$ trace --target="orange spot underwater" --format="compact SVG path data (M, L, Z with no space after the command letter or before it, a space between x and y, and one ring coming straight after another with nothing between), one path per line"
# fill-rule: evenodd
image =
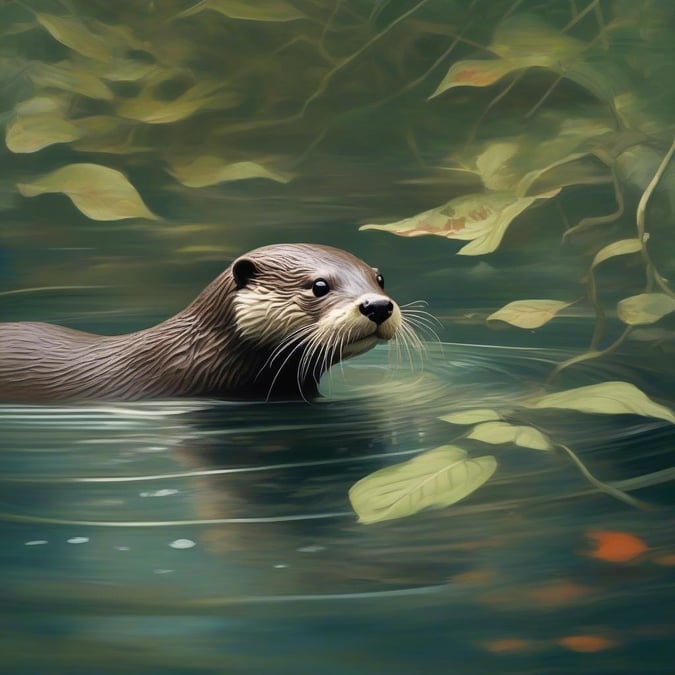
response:
M627 562L633 560L648 551L648 547L643 540L629 533L618 531L595 530L587 532L587 537L595 542L595 548L589 553L590 557L608 562Z
M527 640L518 638L505 638L482 643L487 650L494 653L506 653L526 650L532 646L531 642Z
M574 635L564 637L557 640L558 644L572 651L589 653L601 651L618 646L616 642L605 637L594 635Z

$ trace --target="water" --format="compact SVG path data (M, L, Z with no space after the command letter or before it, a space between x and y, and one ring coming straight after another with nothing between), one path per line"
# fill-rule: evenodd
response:
M6 141L0 152L0 321L44 320L99 333L121 333L152 325L181 309L239 253L277 241L318 241L348 249L382 270L388 291L401 305L423 299L440 324L420 355L382 346L333 370L322 382L323 396L315 402L249 403L197 400L57 406L0 406L1 671L13 673L273 673L666 673L672 671L675 549L673 498L675 427L659 417L529 409L522 404L543 393L619 379L673 410L672 315L623 334L616 303L644 292L669 294L673 270L673 171L667 165L643 212L648 248L591 266L595 254L610 242L639 237L640 204L672 141L672 16L669 3L341 2L246 3L263 14L241 18L242 3L73 2L4 3L0 9L0 113ZM362 477L446 444L460 445L472 457L494 455L496 474L465 499L451 506L373 525L358 523L347 492ZM468 241L432 236L402 237L357 226L394 222L468 195L479 220L490 192L516 194L535 173L534 193L543 195L511 224L495 252L480 256L455 255ZM30 196L23 187L64 166L83 162L121 171L156 217L108 218L123 199L98 193L94 215L59 192L94 189L91 170L53 193ZM440 416L478 408L495 408L513 424L537 426L557 447L547 451L467 439L472 427L448 424ZM533 69L511 71L490 86L457 86L429 100L453 63L525 54L538 60ZM553 299L570 303L556 319L531 330L486 321L487 316L514 299ZM185 168L201 156L258 163L276 176L193 186ZM605 328L594 347L608 352L552 375L558 364L587 352L595 327ZM601 486L592 484L561 445L570 449ZM174 104L185 94L201 101L194 111Z

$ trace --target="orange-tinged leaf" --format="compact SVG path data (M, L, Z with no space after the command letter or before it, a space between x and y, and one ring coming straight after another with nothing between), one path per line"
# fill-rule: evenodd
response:
M447 73L430 98L434 98L445 91L455 87L462 86L485 87L493 84L509 73L528 67L533 64L527 59L486 59L482 60L469 60L457 62L451 66Z
M590 557L607 562L627 562L636 559L645 553L649 549L644 541L636 536L626 532L616 531L594 530L587 533L588 538L595 542L595 548L589 553Z
M600 635L569 635L561 638L557 640L558 644L572 651L579 652L589 653L602 651L616 647L617 643L616 641Z

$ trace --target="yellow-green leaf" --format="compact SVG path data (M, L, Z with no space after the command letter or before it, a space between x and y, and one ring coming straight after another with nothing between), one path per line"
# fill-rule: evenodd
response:
M671 312L675 311L675 298L663 293L645 293L626 298L620 301L617 305L617 315L623 322L629 325L642 325L654 323Z
M59 42L82 55L103 61L112 58L108 43L100 36L95 34L88 29L79 18L36 13L36 20Z
M448 422L452 424L465 425L469 425L492 420L500 420L501 418L498 412L491 409L471 409L452 413L439 417L440 420Z
M66 143L78 139L80 135L78 128L68 120L63 119L60 115L47 113L16 117L7 125L5 141L9 150L14 153L32 153L51 145L59 143Z
M487 321L496 320L500 320L510 324L521 328L530 329L537 328L545 324L556 316L556 314L569 305L570 303L554 300L534 299L532 300L524 300L511 302L487 317Z
M549 193L519 198L508 192L492 192L468 195L453 200L442 206L400 221L388 224L370 224L361 226L361 230L373 229L387 231L400 236L412 236L434 235L454 239L471 241L457 252L462 255L479 255L492 252L497 249L508 227L515 218L538 199L552 197L560 191L556 190Z
M464 450L456 446L445 445L424 453L410 460L375 472L358 481L348 492L351 503L361 523L373 523L408 516L427 508L438 508L455 503L473 492L490 478L496 469L497 463L493 455L470 459Z
M292 5L284 0L202 0L180 14L179 17L189 16L207 9L213 10L230 18L237 19L270 22L285 22L304 18L305 15Z
M630 383L619 381L611 381L572 389L535 398L525 402L526 407L537 408L558 408L575 410L590 413L619 414L632 414L663 419L675 424L675 415L670 409L651 400L639 389Z
M76 93L95 99L104 100L111 100L113 95L110 89L98 78L85 71L75 69L68 61L53 65L42 63L35 65L30 72L30 78L37 87L53 88Z
M468 438L492 444L513 443L517 446L540 450L551 450L553 446L548 438L541 432L534 427L514 425L499 421L490 421L478 425L468 434Z
M609 244L605 246L597 252L593 260L591 267L593 269L602 262L608 259L616 256L634 253L641 251L641 241L637 238L630 238L617 241Z
M203 156L184 164L177 164L172 167L172 173L184 186L199 188L225 182L256 178L263 178L286 184L291 180L291 175L271 170L259 163L247 161L228 163L217 157L211 156Z
M47 193L65 193L79 210L91 219L105 221L132 218L156 219L155 215L149 211L136 190L121 172L98 164L81 163L67 165L29 183L18 184L18 189L23 196L30 197Z

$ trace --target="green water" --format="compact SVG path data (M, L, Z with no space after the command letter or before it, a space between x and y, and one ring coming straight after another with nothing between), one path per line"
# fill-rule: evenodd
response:
M672 668L675 543L672 489L675 432L664 416L528 409L523 403L549 392L615 381L628 383L673 410L672 313L627 325L620 302L649 292L663 308L673 296L673 171L666 157L673 137L672 27L675 11L667 2L381 2L76 1L4 2L0 8L0 113L6 141L0 151L0 321L41 320L102 333L125 332L152 325L182 308L241 252L278 241L318 241L348 249L382 270L389 293L401 304L422 300L440 322L420 353L384 346L332 370L316 403L240 403L196 400L78 406L0 406L1 670L8 673L430 673L668 673ZM358 523L347 492L361 478L446 444L460 445L471 457L493 455L498 469L484 485L455 505L371 525ZM438 419L450 413L488 407L510 423L537 427L555 447L546 451L467 438L474 429ZM513 216L490 252L456 255L472 238L455 238L467 220L484 228L496 192ZM555 318L532 329L485 319L512 300L551 299L567 304ZM105 192L116 179L97 181L94 167L55 185L53 171L84 163L119 171L141 201ZM453 66L500 58L503 74L477 87L480 70L430 99ZM438 236L401 236L360 225L394 223L431 210L403 232ZM638 240L638 248L591 265L602 248L622 240ZM192 164L205 156L220 160L218 176ZM600 485L592 484L562 447L569 448Z

